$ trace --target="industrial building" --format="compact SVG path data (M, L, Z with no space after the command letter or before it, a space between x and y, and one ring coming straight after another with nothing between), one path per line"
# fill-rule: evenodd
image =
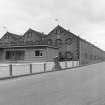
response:
M59 61L79 61L80 65L93 63L100 62L105 60L105 52L99 48L90 43L76 35L72 33L68 30L64 29L62 26L58 25L47 35L43 33L30 29L22 35L18 35L8 32L0 39L0 61L1 63L6 62L40 62L53 61L57 56L59 59Z

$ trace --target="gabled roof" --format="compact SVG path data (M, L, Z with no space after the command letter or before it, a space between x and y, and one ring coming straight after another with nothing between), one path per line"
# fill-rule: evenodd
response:
M13 33L7 32L14 38L19 38L22 37L18 35Z
M28 31L25 32L23 36L25 36L28 32L32 32L36 34L34 35L40 35L38 36L44 37L45 34L34 30L30 28L29 27Z
M1 41L6 35L8 35L12 38L14 39L18 39L22 36L12 33L8 32L6 32L2 38L1 37Z
M67 33L68 33L76 37L78 37L78 36L72 33L68 30L67 30L60 25L57 25L52 31L48 33L48 36L56 30L60 30L59 29L66 32Z
M64 31L64 28L62 26L58 25L57 25L54 29L49 32L48 35L49 35L54 31L58 29L63 29Z

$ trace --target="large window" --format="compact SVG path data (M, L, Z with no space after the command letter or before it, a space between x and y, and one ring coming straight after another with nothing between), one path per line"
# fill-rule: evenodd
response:
M32 32L29 32L27 36L28 37L32 37Z
M25 52L26 51L6 51L6 60L24 60Z
M66 60L72 60L73 59L73 55L72 52L68 51L66 53L65 51L65 56Z
M60 46L62 45L62 40L60 39L56 39L55 41L55 45L59 47Z
M65 40L65 44L70 45L72 44L72 38L69 38Z
M5 38L8 39L9 39L9 35L6 35Z
M53 43L54 42L50 39L48 39L47 43L48 45L52 45Z
M43 51L41 50L36 50L35 52L35 56L43 56Z

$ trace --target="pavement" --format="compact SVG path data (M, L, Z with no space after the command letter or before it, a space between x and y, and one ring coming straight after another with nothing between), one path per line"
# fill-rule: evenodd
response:
M96 64L86 66L70 69L63 71L54 72L36 75L29 76L25 77L18 78L7 80L1 80L0 83L0 105L105 105L105 63L100 63Z

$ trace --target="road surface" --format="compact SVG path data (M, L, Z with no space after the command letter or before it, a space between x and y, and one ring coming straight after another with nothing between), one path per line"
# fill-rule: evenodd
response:
M44 74L31 76L8 80L0 81L0 105L105 105L105 63L99 63L101 64L96 64L84 67L76 68L64 71Z

